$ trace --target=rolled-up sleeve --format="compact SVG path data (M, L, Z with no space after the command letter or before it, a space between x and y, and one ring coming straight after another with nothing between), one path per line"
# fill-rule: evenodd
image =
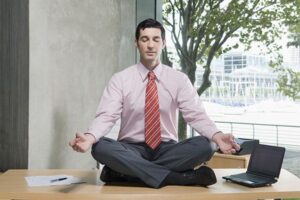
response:
M213 135L219 131L216 126L214 122L209 118L205 110L198 94L196 90L191 83L186 74L182 75L182 82L181 80L180 85L178 88L177 98L179 110L182 112L183 117L187 123L199 133L204 136L210 139L211 139Z
M102 137L106 135L111 130L113 126L120 117L122 111L123 103L122 87L121 80L116 73L110 80L107 86L104 91L98 107L97 109L95 118L88 129L87 132L91 134L95 137L97 141Z

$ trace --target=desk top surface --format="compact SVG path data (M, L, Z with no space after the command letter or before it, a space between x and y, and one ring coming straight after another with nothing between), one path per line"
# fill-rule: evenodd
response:
M224 181L222 176L243 172L245 172L245 169L215 169L217 179L217 183L206 188L197 186L169 186L159 189L155 189L138 186L128 186L123 185L119 186L110 185L106 185L99 180L99 171L95 170L81 170L59 169L57 170L10 170L0 176L0 199L11 199L9 198L19 199L69 199L144 199L143 200L156 198L177 200L182 199L255 199L278 198L291 198L300 197L300 179L286 170L282 169L278 182L270 186L258 188L251 188ZM82 178L87 183L59 186L35 187L28 187L24 177L27 176L52 175L57 175L64 174L71 175Z
M214 155L215 157L224 158L231 158L237 160L241 160L250 159L250 154L242 155L237 155L225 154L216 152Z

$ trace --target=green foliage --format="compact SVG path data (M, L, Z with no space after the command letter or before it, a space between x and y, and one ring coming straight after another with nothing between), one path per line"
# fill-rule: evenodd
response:
M281 37L282 32L282 26L288 23L293 24L298 20L299 12L299 0L295 1L283 0L279 1L269 0L254 0L250 1L244 0L232 0L228 1L216 0L164 0L163 18L165 24L172 34L172 39L181 62L182 71L186 73L194 84L195 78L195 74L190 72L195 72L196 62L203 63L206 69L209 70L211 61L215 56L225 53L230 50L238 47L238 43L230 46L223 46L229 38L238 38L240 42L245 44L249 49L254 41L260 41L272 52L281 48L273 42ZM204 84L209 84L208 77L204 77ZM202 95L204 90L198 93Z
M289 26L289 31L290 33L289 38L291 41L286 45L291 46L300 47L300 19L299 22L298 22L295 24Z
M289 68L280 68L279 70L278 68L279 75L277 81L279 88L278 86L278 91L283 93L284 95L289 97L293 99L294 101L298 99L300 99L300 72L296 72Z
M278 91L282 92L284 95L289 97L293 99L294 100L300 99L300 72L296 72L289 68L283 68L279 66L281 65L275 65L274 68L278 75L277 81L278 85L279 86ZM291 21L287 21L286 24L288 27L289 33L289 37L290 41L287 44L287 46L291 46L300 47L300 15L299 17L300 9L300 0L296 0L296 7L298 15L294 16L295 20ZM280 59L281 61L279 62L282 62L282 58Z
M287 21L286 24L288 26L289 34L289 36L288 34L290 40L287 45L287 46L291 46L300 47L300 15L299 17L300 9L300 0L295 0L297 7L296 5L297 12L295 13L299 15L293 16L290 17L295 17L295 20L291 21Z
M268 49L269 53L277 52L280 47L274 41L280 38L284 30L282 27L287 24L295 24L299 17L299 0L205 0L164 0L163 11L163 19L166 26L171 32L171 36L178 56L180 59L180 63L183 72L187 74L193 84L195 81L195 73L198 62L202 64L205 70L204 71L202 85L197 90L200 96L205 90L211 86L211 82L209 78L210 72L210 65L213 58L239 46L236 44L229 45L225 42L230 38L236 38L248 48L256 41L263 43ZM274 66L279 64L281 60L272 63ZM277 59L278 55L274 57Z

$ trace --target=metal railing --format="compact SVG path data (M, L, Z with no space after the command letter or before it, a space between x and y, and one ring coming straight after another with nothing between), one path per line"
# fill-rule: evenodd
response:
M288 149L293 150L300 151L300 126L292 125L269 124L255 123L234 122L220 121L215 121L219 129L226 133L232 133L236 137L242 138L257 139L261 142L260 143L273 145L286 147ZM192 136L194 134L192 128Z

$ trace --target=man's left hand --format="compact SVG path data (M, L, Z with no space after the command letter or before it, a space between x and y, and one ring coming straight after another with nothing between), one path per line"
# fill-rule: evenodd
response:
M234 141L234 136L231 134L225 134L221 132L219 132L215 134L212 139L219 147L221 151L222 152L226 154L230 154L235 153L235 152L240 150L240 146Z

